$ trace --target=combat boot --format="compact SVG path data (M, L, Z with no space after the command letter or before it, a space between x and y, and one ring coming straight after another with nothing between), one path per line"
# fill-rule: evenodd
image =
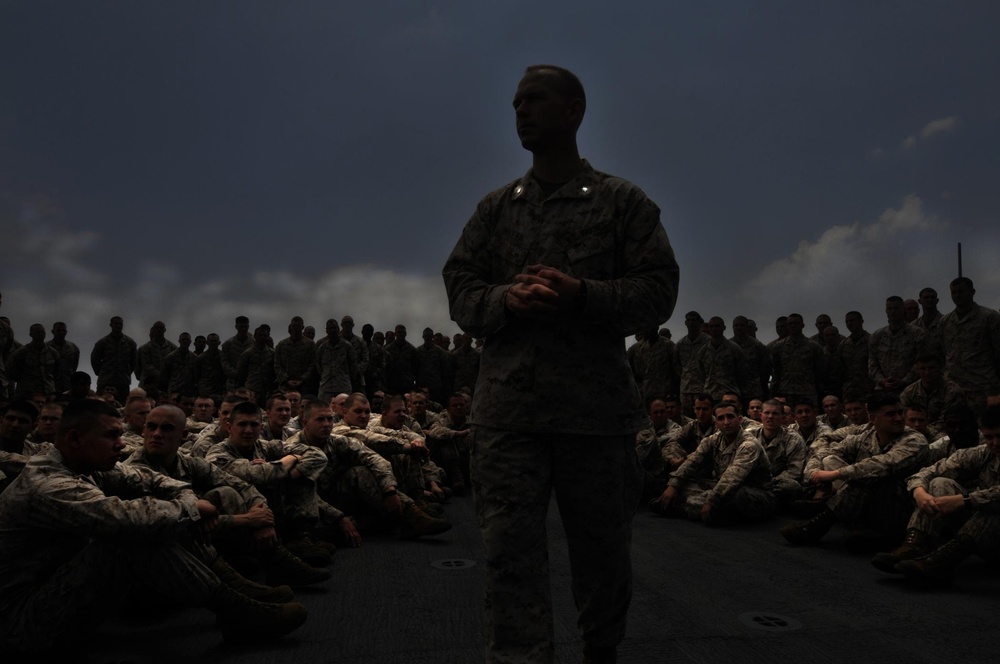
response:
M414 539L420 537L440 534L451 529L452 525L448 520L433 518L421 510L413 503L405 503L403 509L403 514L400 523L400 537L404 539Z
M311 536L306 528L298 527L287 530L282 539L282 544L294 555L314 567L328 567L332 562L332 553L330 549L337 550L334 545L327 543L321 544Z
M220 556L209 566L223 584L250 598L261 602L274 603L289 603L294 597L294 593L288 585L280 585L273 587L252 581L242 576L225 561Z
M975 541L967 535L960 535L926 555L916 558L903 560L897 564L896 569L908 577L936 585L945 585L951 582L955 568L966 558L974 553L976 546Z
M423 500L414 500L415 504L420 510L433 517L440 517L444 512L444 507L439 503L434 503Z
M306 621L307 611L302 604L294 602L282 604L266 603L251 599L227 586L220 583L205 606L216 613L224 640L238 642L275 639L285 635L301 626Z
M893 551L878 553L871 560L872 565L882 571L890 573L902 573L896 567L899 562L923 556L933 551L934 547L932 540L928 535L914 528L909 528L906 533L903 543Z
M797 545L814 544L820 540L832 527L836 523L837 519L834 513L827 508L820 514L801 524L788 524L781 529L781 533L790 544Z
M288 549L278 544L265 557L267 578L269 582L286 584L290 586L302 586L316 584L332 578L329 569L311 566L291 553Z

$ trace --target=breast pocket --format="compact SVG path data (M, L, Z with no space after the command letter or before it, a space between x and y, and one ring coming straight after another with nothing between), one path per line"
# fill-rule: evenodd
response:
M609 235L591 235L567 247L567 256L570 273L573 277L601 280L611 279L617 276L616 249L614 239Z

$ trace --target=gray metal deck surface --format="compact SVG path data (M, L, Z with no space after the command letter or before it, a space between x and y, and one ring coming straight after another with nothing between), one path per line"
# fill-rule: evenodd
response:
M777 531L787 518L750 526L716 530L692 522L658 518L642 510L635 521L634 554L635 589L627 637L620 649L620 662L655 663L801 663L904 661L908 664L995 661L997 629L995 615L1000 576L977 557L963 563L953 586L943 590L923 591L871 567L866 556L852 556L841 547L844 531L834 530L818 548L792 548ZM102 663L148 662L242 664L300 663L461 664L481 661L482 552L470 497L452 499L445 512L456 527L435 540L401 541L389 536L368 538L361 549L337 551L333 579L319 588L297 593L310 612L308 623L285 639L248 648L223 644L211 613L199 608L159 615L116 616L102 628L99 642L75 661ZM554 502L550 511L550 549L556 618L557 662L579 662L581 645L576 631L565 544ZM445 561L472 560L471 568Z

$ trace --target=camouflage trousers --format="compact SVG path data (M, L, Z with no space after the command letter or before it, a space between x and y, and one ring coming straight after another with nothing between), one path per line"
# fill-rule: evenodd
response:
M209 555L210 547L192 548L197 554L176 542L147 541L93 540L45 579L15 595L0 616L0 643L15 650L34 651L63 646L75 639L87 636L114 611L128 593L139 591L174 605L204 605L219 584L218 579L202 561Z
M867 527L873 530L888 534L902 534L914 504L902 481L892 478L861 481L849 481L837 480L832 483L836 493L827 500L827 506L840 520L849 524ZM842 459L834 454L823 458L823 469L828 470L835 470L849 465Z
M290 479L276 486L257 487L259 491L266 497L267 501L275 516L276 526L280 528L290 524L307 525L315 524L319 515L317 496L317 483L313 480L303 476L296 479Z
M415 458L411 455L400 454L389 457L393 473L398 483L398 489L412 495L420 497L427 484L422 465L419 459Z
M755 487L740 486L728 494L724 499L713 506L713 518L721 521L756 521L770 518L775 512L775 497L771 491ZM701 520L701 509L707 501L708 494L715 485L715 479L691 480L680 488L680 493L671 510L674 514L694 520Z
M554 635L549 574L546 522L551 495L555 495L568 544L573 593L584 643L587 647L614 648L624 636L632 589L630 550L632 521L641 492L641 471L635 451L635 433L616 436L582 436L563 434L530 434L473 426L471 437L471 475L478 521L485 545L486 565L485 617L486 661L491 664L552 662L554 657Z
M771 489L775 495L777 500L781 504L786 505L792 501L798 499L802 496L804 489L801 483L788 477L782 478L775 477L771 483Z
M1000 514L995 513L973 512L963 509L945 515L930 515L915 509L907 527L918 530L935 538L949 537L957 535L966 535L975 541L979 555L990 560L1000 560ZM962 494L965 487L950 478L937 477L931 480L928 492L934 496L950 496Z
M334 475L324 473L320 481L320 493L323 499L351 516L360 512L368 512L381 516L386 516L382 487L370 470L360 465L351 467ZM413 500L398 486L400 501L405 504Z

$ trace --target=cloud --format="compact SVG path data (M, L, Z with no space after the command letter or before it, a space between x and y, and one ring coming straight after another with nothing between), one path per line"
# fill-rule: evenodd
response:
M403 45L412 47L424 44L440 44L459 36L460 30L457 24L445 17L436 6L431 6L424 15L400 27L395 34L396 40Z
M958 124L958 120L957 116L950 116L948 117L932 120L923 126L918 132L905 138L901 143L902 150L910 150L917 146L918 140L923 141L938 135L952 132Z
M938 134L951 132L956 126L959 119L955 116L943 118L930 121L920 130L919 134L921 139L926 139Z
M198 283L186 278L183 266L140 256L134 258L133 278L127 282L112 279L101 267L96 251L102 238L96 233L71 231L59 226L55 217L42 219L33 214L13 214L21 207L5 204L0 212L0 282L3 294L2 313L10 317L18 340L26 340L29 325L40 321L48 330L57 319L68 323L71 338L82 350L81 370L89 370L89 351L97 339L107 333L110 316L119 315L125 319L126 333L142 344L148 339L148 329L154 320L165 320L170 339L185 331L198 335L216 331L225 338L232 334L235 316L248 315L252 325L270 323L276 339L281 340L290 317L300 315L322 335L326 319L352 315L359 325L371 323L383 331L401 323L414 330L429 326L450 335L459 330L449 317L443 282L439 275L406 273L371 265L352 265L307 274L261 269L242 274L220 274Z
M776 317L797 310L808 318L822 312L831 313L838 325L844 312L854 309L861 310L871 323L870 330L882 325L881 304L888 295L913 296L923 286L932 285L941 290L953 276L954 249L947 237L950 225L927 210L919 196L910 193L895 207L888 208L871 221L840 224L828 228L815 240L804 240L788 255L769 262L747 278L734 294L706 298L703 308L731 316L739 313L756 318L762 329L761 340L773 338L766 325Z

